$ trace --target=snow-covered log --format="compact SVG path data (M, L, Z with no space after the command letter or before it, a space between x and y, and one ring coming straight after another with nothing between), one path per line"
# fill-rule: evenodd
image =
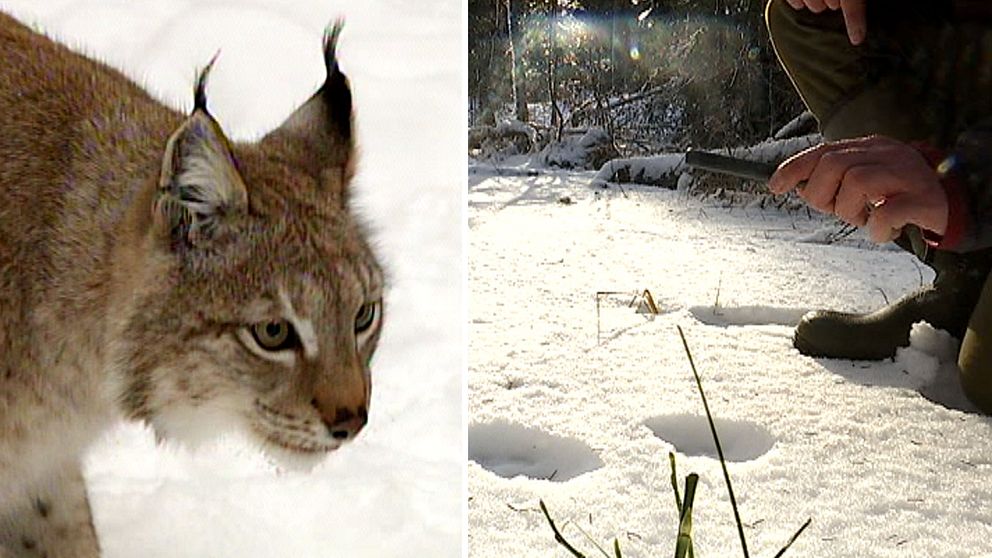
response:
M536 138L536 131L530 126L520 121L512 120L502 122L496 126L481 126L470 128L468 132L468 148L470 152L478 150L484 157L494 154L522 154L530 152L534 145Z
M784 139L806 135L815 133L818 128L818 124L815 118L811 112L807 110L801 113L784 125L773 135L773 139Z
M599 169L605 162L620 156L609 134L601 128L591 128L578 137L567 137L560 142L551 143L540 153L541 160L546 166L572 169Z
M604 185L608 182L655 185L671 189L682 189L695 182L695 178L703 174L699 171L693 171L684 165L684 153L665 153L654 156L611 160L602 166L592 182L595 185ZM756 145L710 150L722 154L764 162L777 163L802 150L819 143L823 139L818 133L784 139L770 139ZM682 178L682 174L687 174L689 178Z

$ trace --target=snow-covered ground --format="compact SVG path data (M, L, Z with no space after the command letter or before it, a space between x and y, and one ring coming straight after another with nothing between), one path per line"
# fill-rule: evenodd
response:
M375 230L376 245L391 274L384 333L373 365L374 385L370 424L357 441L331 456L311 474L280 473L239 440L229 439L195 453L172 447L156 447L151 432L137 425L124 425L94 447L86 468L97 528L107 557L205 557L460 556L463 536L464 427L462 423L464 351L463 247L464 167L464 8L459 0L348 2L341 0L169 0L0 0L1 9L122 70L171 106L190 108L194 73L221 49L208 89L211 110L234 139L256 138L277 125L324 80L320 46L324 25L341 15L347 20L337 53L354 89L361 160L356 186L356 204Z
M697 556L741 556L736 527L695 384L675 326L683 327L720 431L752 556L772 556L808 517L812 523L785 556L972 556L992 551L992 428L988 418L969 412L956 381L955 344L946 334L918 324L910 346L892 360L874 363L813 359L800 355L791 345L792 325L805 310L822 307L849 310L873 309L931 280L932 273L898 250L873 248L859 235L824 244L837 225L808 215L750 208L723 208L667 190L626 186L623 191L588 186L593 174L488 167L469 162L469 549L472 557L565 556L537 505L542 498L567 538L590 556L601 556L581 531L609 550L615 536L626 557L661 557L673 553L678 519L670 482L669 451L677 453L680 479L692 471L701 475L692 519ZM648 289L662 312L658 315L638 314L636 295Z

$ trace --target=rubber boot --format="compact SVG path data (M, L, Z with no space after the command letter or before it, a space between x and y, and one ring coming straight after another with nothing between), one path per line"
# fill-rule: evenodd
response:
M897 348L908 346L911 326L916 322L925 321L935 328L945 330L959 340L963 338L972 312L975 307L992 264L992 252L984 251L969 254L937 253L931 262L937 274L933 284L873 312L861 314L822 310L808 313L800 321L795 330L793 342L798 351L806 356L859 360L879 360L895 356Z

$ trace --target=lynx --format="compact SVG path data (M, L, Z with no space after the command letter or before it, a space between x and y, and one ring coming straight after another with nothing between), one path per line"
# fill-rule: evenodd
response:
M216 428L240 428L273 457L317 459L355 437L367 422L370 391L369 363L381 333L383 274L362 227L349 212L349 186L355 166L351 89L335 58L341 23L330 26L324 37L325 81L317 92L276 129L254 143L231 143L207 108L206 83L211 62L195 81L193 110L187 116L167 108L115 70L74 53L0 13L0 556L97 557L100 550L80 469L81 455L101 433L121 418L147 422L161 439L195 440Z

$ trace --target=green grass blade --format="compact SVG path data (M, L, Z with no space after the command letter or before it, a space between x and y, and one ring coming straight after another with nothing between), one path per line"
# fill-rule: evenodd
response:
M564 547L576 558L586 558L586 556L575 548L563 537L550 515L542 498L539 502L540 507L543 513L550 525L554 533L555 539L558 543Z
M749 558L749 553L747 547L743 526L738 509L730 478L721 444L708 405L702 385L701 380L693 361L692 355L681 327L677 325L677 329L680 336L692 370L700 395L718 454L738 530L743 552L745 558Z
M572 522L572 524L583 536L587 541L591 544L606 558L610 558L609 554L607 553L605 549L592 538L586 530L581 527L577 522Z
M811 524L812 520L810 517L798 530L789 540L785 545L773 558L780 558L789 548L808 526Z
M678 487L678 483L675 454L673 452L669 452L669 456L671 472L671 482L679 514L681 515L682 509L682 502Z
M691 517L695 491L699 476L695 474L691 474L686 477L683 503L680 515L680 520L675 553L675 558L688 558L692 556L692 542L691 535L692 521Z
M690 483L692 488L692 496L690 499L690 509L694 501L694 498L696 485L698 481L698 475L694 474L690 474L686 479L686 491L688 491ZM694 558L694 546L690 537L688 548L688 558ZM691 508L690 511L691 514Z

